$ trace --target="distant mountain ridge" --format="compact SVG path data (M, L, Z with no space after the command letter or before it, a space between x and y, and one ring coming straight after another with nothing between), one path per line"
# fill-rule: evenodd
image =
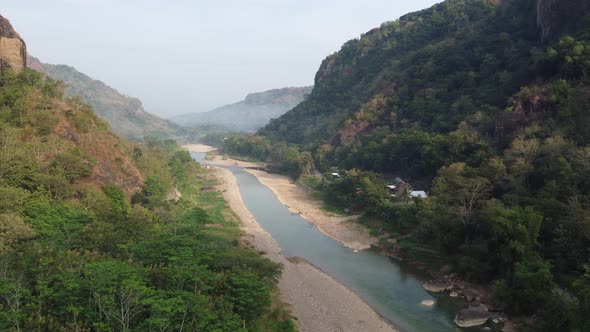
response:
M267 124L272 119L280 116L299 104L311 93L313 87L288 87L290 88L275 89L263 92L248 94L244 100L236 103L220 107L208 112L184 114L172 118L171 120L180 125L192 127L199 126L213 126L222 127L232 131L245 132L251 132L256 130Z
M27 63L28 67L43 73L56 80L64 81L67 86L67 94L71 96L79 96L86 102L92 106L97 114L108 122L116 133L135 140L141 140L146 136L174 136L179 128L168 121L145 111L142 102L138 99L124 95L115 89L100 81L92 78L67 65L55 65L43 63L38 59L29 55Z

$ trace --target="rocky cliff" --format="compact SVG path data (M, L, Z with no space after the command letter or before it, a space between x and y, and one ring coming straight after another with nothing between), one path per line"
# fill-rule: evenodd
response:
M537 0L537 24L540 30L542 40L547 40L564 33L570 33L579 30L581 25L585 24L587 14L590 9L590 2L586 0Z
M20 71L26 67L26 45L24 41L14 29L11 24L7 19L0 15L0 71L5 68L9 67L16 71Z

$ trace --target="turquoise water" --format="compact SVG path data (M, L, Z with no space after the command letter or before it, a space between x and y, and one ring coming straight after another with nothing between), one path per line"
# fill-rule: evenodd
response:
M369 251L363 251L356 253L318 231L316 227L298 215L291 214L287 207L281 204L269 188L261 184L256 177L237 167L227 167L236 176L244 203L256 220L278 243L284 256L303 258L352 289L381 315L403 331L461 331L452 321L456 312L465 306L462 301L445 297L435 298L422 288L424 280L414 271L390 259ZM429 308L421 305L422 300L435 299L436 304ZM199 153L192 153L193 158L202 163L205 154Z

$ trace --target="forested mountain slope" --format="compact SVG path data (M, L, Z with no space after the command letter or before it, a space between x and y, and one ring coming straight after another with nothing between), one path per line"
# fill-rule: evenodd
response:
M236 132L254 132L267 124L271 119L279 117L299 104L308 96L312 89L311 87L301 87L299 88L287 88L271 90L263 92L250 94L242 101L232 104L223 106L208 112L187 114L174 117L171 120L180 125L189 127L210 126L217 127Z
M505 310L514 315L534 315L527 327L542 331L588 330L590 325L590 110L590 2L583 0L512 0L497 1L471 0L448 0L432 7L387 23L346 44L322 63L310 98L258 132L258 136L239 136L228 139L223 147L225 152L263 159L276 168L295 176L312 175L314 167L324 172L338 168L341 177L314 181L330 205L365 213L365 220L391 241L384 241L383 247L397 256L411 259L435 252L444 254L433 261L449 262L454 270L466 279L490 285ZM392 197L385 187L398 175L429 193L428 199L413 199L404 194Z
M64 84L25 67L20 59L3 57L0 69L0 331L286 331L294 331L294 324L278 299L276 287L281 267L240 244L238 223L218 191L203 191L198 188L211 188L217 183L212 174L201 167L172 140L148 138L144 144L133 144L120 138L79 98L65 97ZM24 43L13 43L17 55L24 47ZM5 24L0 22L0 37L5 38Z
M66 93L72 97L79 96L94 109L97 114L108 122L116 133L134 140L141 140L146 136L164 136L173 137L179 133L179 127L155 115L149 113L144 110L142 103L139 99L126 96L102 82L91 78L72 67L64 65L54 65L42 63L32 56L28 56L28 66L66 84Z
M472 0L450 0L420 12L409 14L394 22L389 22L344 45L341 50L325 59L317 73L315 87L309 99L261 130L260 134L274 140L294 143L315 151L319 166L325 166L323 160L327 159L331 165L338 164L348 167L359 167L387 172L406 172L415 175L430 175L442 165L441 157L430 158L418 152L424 140L436 140L438 153L455 153L452 146L456 141L447 142L447 134L471 128L490 140L479 143L486 144L500 138L495 134L497 121L505 120L503 139L512 134L515 128L507 118L518 117L520 113L507 111L514 102L513 96L523 87L539 80L545 81L555 74L561 59L548 56L537 20L537 0L495 2ZM584 1L567 0L555 3L545 15L544 23L550 43L563 34L561 29L567 29L583 38L587 27L580 24L588 19L581 17L589 5ZM578 23L564 26L561 21ZM412 165L411 171L404 165Z

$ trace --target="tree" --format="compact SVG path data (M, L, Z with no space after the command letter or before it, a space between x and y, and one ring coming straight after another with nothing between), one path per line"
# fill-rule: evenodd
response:
M506 306L512 311L518 313L530 314L535 312L540 304L546 303L551 295L551 290L553 286L552 281L553 278L551 273L549 264L535 259L530 261L516 263L514 270L507 280L503 280L496 283L496 293Z
M115 261L104 261L88 264L85 270L86 277L91 294L97 309L100 314L113 329L120 331L129 331L136 318L140 315L145 312L150 297L153 291L147 287L138 270L130 266L123 262Z
M299 159L299 163L300 175L303 176L307 176L311 175L314 168L312 156L310 152L304 152L300 154Z
M22 276L8 276L4 270L0 275L0 327L4 326L5 329L13 328L17 331L21 331L21 323L25 315L24 310L27 299L30 295L30 290L26 287ZM9 322L11 326L5 326L5 322Z
M225 294L225 299L233 305L233 311L242 317L247 324L252 324L258 318L266 312L271 303L270 294L270 289L254 274L246 272L232 273L227 280L227 290Z
M536 257L536 251L538 247L537 240L539 236L543 219L541 214L531 207L521 208L523 207L507 208L496 201L491 201L483 208L482 217L489 226L493 237L492 243L496 250L501 264L499 270L505 270L512 271L517 263Z
M452 211L453 209L464 225L471 223L476 213L479 209L482 201L488 197L491 190L491 185L488 179L476 175L476 173L464 163L454 163L446 167L441 168L433 184L433 192L437 201L448 206Z
M9 253L16 249L16 246L22 242L34 239L35 237L35 233L30 225L26 224L20 216L13 214L0 214L0 255L4 255Z

